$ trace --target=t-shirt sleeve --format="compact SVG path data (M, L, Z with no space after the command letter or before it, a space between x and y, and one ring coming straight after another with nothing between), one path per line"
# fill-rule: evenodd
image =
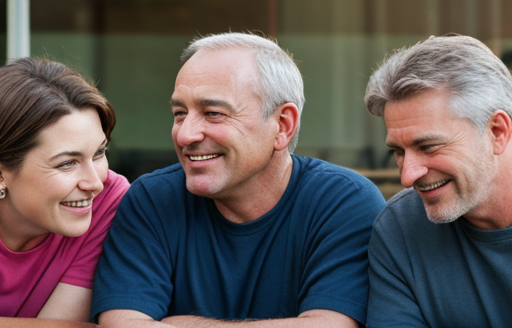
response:
M93 200L93 204L91 225L88 231L83 235L72 241L79 249L72 264L69 267L61 278L60 282L91 289L95 270L102 250L104 240L121 199L130 185L126 178L111 171L109 171L107 179L104 185L104 190Z
M375 222L369 245L369 257L370 267L369 271L370 285L370 290L368 312L368 328L419 327L429 327L424 319L416 299L407 282L407 276L412 276L412 272L404 272L404 270L411 270L411 265L407 251L407 246L404 240L404 235L397 220L408 220L396 212L396 208L388 205Z
M385 200L375 185L366 179L357 175L346 177L333 175L327 182L315 189L314 193L308 192L309 200L303 204L317 204L312 215L315 216L309 231L310 236L306 240L306 262L299 296L300 312L315 309L326 309L342 313L351 317L361 323L365 323L366 319L368 292L368 261L367 250L373 222L385 205Z
M171 302L173 287L171 280L172 274L172 268L170 264L170 255L166 246L169 243L162 234L163 229L159 222L159 211L165 211L165 201L149 197L148 193L143 183L137 180L131 187L121 202L114 222L105 242L104 251L99 263L94 282L91 315L93 320L97 321L98 315L102 312L114 309L126 309L135 310L146 314L159 321L167 314L168 306Z

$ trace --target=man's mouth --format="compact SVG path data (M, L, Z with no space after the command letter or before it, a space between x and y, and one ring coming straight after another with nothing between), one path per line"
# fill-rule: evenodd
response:
M430 191L438 188L446 184L452 180L443 180L434 183L428 184L416 184L415 186L417 190L424 192Z
M83 207L90 206L92 203L92 199L86 199L88 200L76 201L62 202L61 204L65 206L72 207Z
M193 161L202 161L212 159L220 156L220 154L211 154L207 155L189 155L188 157Z

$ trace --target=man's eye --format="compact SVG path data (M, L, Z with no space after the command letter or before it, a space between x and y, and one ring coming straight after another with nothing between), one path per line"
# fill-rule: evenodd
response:
M205 113L205 115L214 117L217 116L221 116L222 114L223 113L213 111L209 111Z
M404 155L404 151L401 149L390 149L389 152L395 156L402 156Z
M435 146L436 145L423 145L419 148L423 151L426 151L433 150Z

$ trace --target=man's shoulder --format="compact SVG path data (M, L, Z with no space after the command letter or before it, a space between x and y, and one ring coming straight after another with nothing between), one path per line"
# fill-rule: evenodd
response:
M402 235L406 238L415 238L419 235L427 235L432 236L440 233L443 231L453 229L452 224L436 224L429 221L426 212L425 207L421 198L415 190L410 187L399 192L389 199L385 207L374 223L374 230L386 235L391 236L398 234Z
M149 173L146 173L137 178L133 183L141 183L145 185L158 184L163 181L168 181L176 183L184 179L185 177L184 171L179 163L177 163L163 168L157 169Z
M159 194L163 195L172 192L185 192L186 188L184 171L179 163L178 163L153 171L153 172L144 174L137 178L132 184L128 192L130 194L135 194L146 193L154 197Z
M294 203L301 202L301 206L328 207L334 207L338 213L344 213L340 218L346 217L347 215L356 217L360 214L364 214L373 221L385 205L385 200L377 186L365 177L353 170L318 159L314 159L305 157L295 157L294 165L296 165L295 171L290 184L290 192L288 197L295 197Z
M425 208L420 197L414 189L410 188L406 188L397 193L388 200L384 209L377 219L375 224L387 224L388 221L401 221L406 219L410 221L409 218L426 218Z
M353 183L367 185L373 183L361 174L351 169L322 160L321 159L305 157L295 156L296 161L300 167L301 178L310 178L326 180L342 180L348 183Z
M388 207L402 207L404 203L412 205L412 206L417 208L418 204L423 204L421 198L416 191L412 188L406 188L398 192L389 199L388 203ZM420 206L423 207L425 206Z

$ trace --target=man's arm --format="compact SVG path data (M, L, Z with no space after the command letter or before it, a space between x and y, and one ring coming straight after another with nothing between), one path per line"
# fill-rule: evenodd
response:
M88 322L89 318L92 295L92 290L87 288L71 285L64 283L59 283L39 313L37 318L68 320Z
M19 328L84 328L100 328L100 327L92 323L81 322L65 320L40 319L38 318L22 318L0 317L0 327Z
M141 328L239 328L300 328L305 327L340 328L357 328L358 324L355 320L343 314L337 312L326 310L310 310L300 314L297 318L293 318L258 320L226 321L186 315L180 316L175 316L164 318L161 322L153 320L152 318L138 311L126 310L112 310L104 312L100 315L99 320L100 325L105 328L130 328L134 327Z

